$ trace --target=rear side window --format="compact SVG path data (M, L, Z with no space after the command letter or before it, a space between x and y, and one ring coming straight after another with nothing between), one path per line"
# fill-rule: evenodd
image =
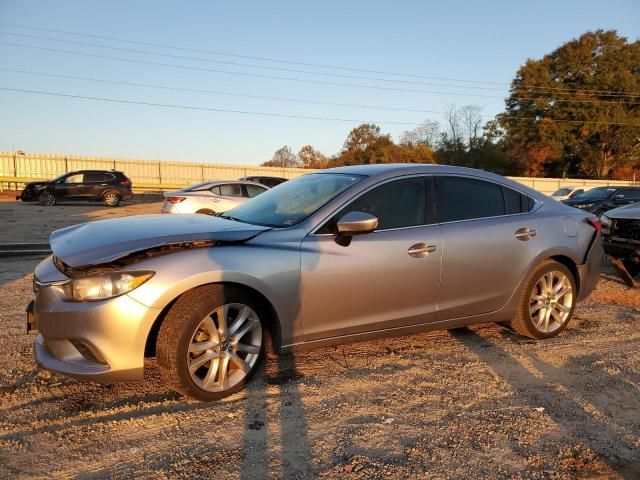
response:
M219 186L219 194L223 196L241 197L243 196L242 191L241 185L237 184L225 184ZM213 192L216 193L218 192Z
M84 181L87 182L100 183L104 183L112 181L115 177L114 175L109 173L95 172L89 172L84 174Z
M506 214L505 202L502 187L494 183L481 180L462 177L446 176L436 176L438 218L439 222L445 222L499 216Z

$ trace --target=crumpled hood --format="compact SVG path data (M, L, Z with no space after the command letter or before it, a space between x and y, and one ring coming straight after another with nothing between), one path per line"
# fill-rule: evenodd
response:
M89 222L69 227L53 232L50 237L50 243L53 254L70 267L79 267L109 262L135 252L171 244L201 241L227 241L231 242L247 240L270 228L199 214L185 215L168 215L144 215Z
M614 219L636 219L640 220L640 203L634 203L607 211L603 214L608 217Z

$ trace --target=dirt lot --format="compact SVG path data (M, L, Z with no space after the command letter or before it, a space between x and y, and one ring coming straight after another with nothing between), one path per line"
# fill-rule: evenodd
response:
M607 273L591 298L579 306L570 327L559 337L542 343L520 338L499 327L491 325L322 349L291 357L269 358L264 370L246 391L215 404L186 401L162 386L154 361L149 361L146 381L138 384L99 385L79 382L35 369L32 354L33 335L24 334L23 309L31 296L31 273L37 259L0 259L0 424L0 477L70 477L165 478L186 477L227 479L298 478L640 478L640 292L630 290ZM45 239L55 228L92 219L158 211L158 204L136 205L112 210L91 205L48 208L0 201L0 242Z

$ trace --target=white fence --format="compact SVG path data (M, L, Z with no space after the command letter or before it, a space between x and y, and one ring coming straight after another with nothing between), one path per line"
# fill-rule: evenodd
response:
M100 157L67 156L61 155L0 152L0 189L20 188L25 181L41 179L48 179L69 171L88 169L114 169L124 171L132 180L134 187L140 190L163 190L177 188L210 179L230 180L250 175L261 175L291 178L313 171L308 169L267 167L223 164L174 162ZM509 177L546 194L550 194L562 186L583 186L587 188L598 186L627 186L633 183L628 181L618 181L522 177Z

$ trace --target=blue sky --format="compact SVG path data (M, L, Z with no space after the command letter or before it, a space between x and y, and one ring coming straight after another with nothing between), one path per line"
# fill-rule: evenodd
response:
M429 2L425 1L209 2L113 1L108 2L0 0L0 22L25 25L231 54L353 68L498 83L479 84L328 69L219 55L148 47L0 25L0 41L195 67L201 70L126 62L0 44L0 68L229 93L420 110L416 112L312 104L92 82L0 71L0 87L216 109L374 121L396 138L412 125L427 119L442 120L440 112L448 103L481 105L484 115L491 116L502 110L509 81L526 58L538 58L588 29L616 29L632 41L640 37L640 3L635 0L601 1L469 1ZM337 152L356 121L327 121L108 103L0 90L0 150L20 149L24 151L226 163L256 164L268 159L284 143L296 150L309 143L329 155ZM206 69L402 89L450 92L441 94L322 84L202 71ZM164 57L6 34L10 32L167 54L203 58L209 61ZM426 83L395 83L223 64L215 61ZM496 90L468 89L462 85L489 88Z

